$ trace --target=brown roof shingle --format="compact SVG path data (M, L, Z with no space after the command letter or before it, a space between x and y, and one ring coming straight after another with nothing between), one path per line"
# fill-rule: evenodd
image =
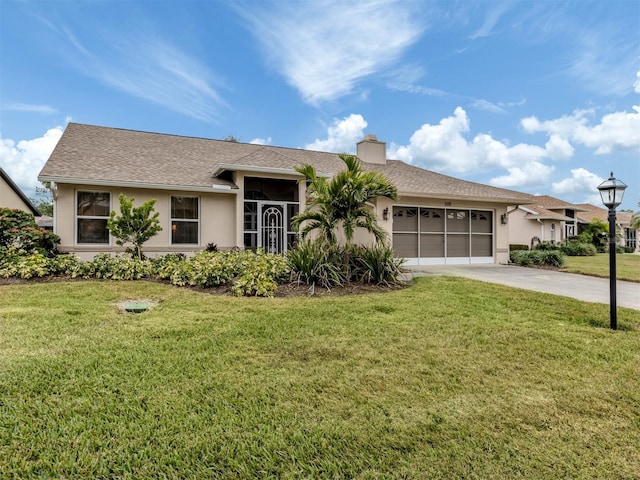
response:
M213 175L215 168L223 164L230 168L235 165L241 171L243 166L292 170L296 167L307 163L313 165L318 172L333 175L345 167L338 154L282 147L268 146L137 131L70 123L40 174L42 180L69 183L128 185L151 188L210 189L213 184L235 187L230 181ZM458 179L413 166L398 160L388 160L386 165L363 163L363 168L380 171L396 185L400 194L417 196L487 201L505 204L521 204L532 203L532 196L522 193Z

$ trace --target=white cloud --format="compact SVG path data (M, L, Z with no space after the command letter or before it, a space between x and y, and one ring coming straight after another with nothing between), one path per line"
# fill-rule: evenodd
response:
M415 42L423 31L417 20L418 16L414 10L418 4L411 2L387 0L356 2L343 2L326 0L310 2L283 2L262 8L256 3L248 3L246 7L236 5L237 10L249 23L249 29L257 41L261 43L269 64L278 70L294 88L298 90L306 103L316 105L324 101L330 101L353 92L360 81L366 77L384 71L396 63L407 48Z
M549 141L545 144L545 148L548 153L550 158L554 160L561 159L567 159L572 157L574 152L573 146L565 139L557 135L553 134L549 137Z
M640 146L640 107L632 106L633 112L617 112L609 114L603 116L599 124L589 126L589 120L594 114L594 110L580 110L571 115L552 120L540 121L535 117L529 117L521 120L521 125L526 133L544 132L553 136L594 149L596 154L607 154L614 151L637 150Z
M363 139L364 135L364 130L367 126L367 123L361 114L351 114L343 119L334 119L334 123L327 130L327 138L323 140L317 139L312 143L305 145L304 149L339 153L348 152L353 152L357 142Z
M208 121L216 117L216 113L224 103L213 85L221 83L204 64L173 45L155 35L146 33L142 27L135 34L129 34L101 29L92 24L92 30L85 35L91 35L92 47L87 47L82 41L78 32L65 25L57 25L48 20L43 23L54 31L63 43L58 52L81 73L97 80L108 86L122 91L170 110L199 120Z
M551 174L555 169L553 166L549 166L537 161L531 161L520 167L511 167L507 169L508 175L499 176L490 180L490 184L500 187L509 188L537 185L543 185L548 182Z
M552 183L552 191L556 194L562 195L579 193L590 194L597 190L598 185L603 182L604 179L593 173L583 168L571 169L572 176L557 182Z
M272 143L272 139L273 138L269 137L265 139L261 138L255 138L249 142L250 144L265 145L269 145Z
M437 125L425 124L411 136L409 144L404 146L392 144L389 157L400 159L424 167L454 173L470 173L495 168L511 169L516 167L524 170L542 172L540 160L558 154L559 146L555 143L548 145L549 149L527 144L520 144L509 146L502 142L494 139L488 134L478 134L469 141L465 136L470 130L470 123L466 111L458 106L453 116L444 118ZM517 173L514 169L513 173L514 179Z
M56 127L48 130L42 137L28 140L22 140L17 142L11 139L3 139L0 135L0 165L8 174L17 185L26 193L32 192L39 183L37 180L37 176L55 147L63 132L63 127Z
M53 114L57 113L57 110L47 105L28 104L20 103L10 103L1 108L2 110L9 111L15 111L28 112L48 114Z

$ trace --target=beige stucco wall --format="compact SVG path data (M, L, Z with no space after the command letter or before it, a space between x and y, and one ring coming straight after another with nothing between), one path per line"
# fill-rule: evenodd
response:
M57 186L54 217L54 230L61 238L60 250L76 253L80 258L89 259L101 252L115 253L124 251L123 247L118 247L112 237L109 245L75 245L75 213L76 191L92 191L109 192L111 196L111 210L119 211L118 197L121 192L129 197L135 197L135 207L152 198L156 199L155 209L159 214L160 224L163 230L144 244L143 248L148 257L170 252L178 252L189 254L201 250L209 243L214 243L221 249L229 249L239 245L234 226L236 214L236 195L229 193L189 192L143 189L91 187L65 184ZM197 246L171 246L170 209L170 199L171 195L184 196L197 196L200 200L200 240Z
M0 177L0 207L13 209L17 209L22 210L29 213L33 213L31 209L15 191L7 183L4 178Z
M552 235L551 226L555 224L555 236L554 241L559 242L564 238L564 222L560 221L546 220L536 220L524 218L528 213L520 209L510 210L509 217L509 236L511 244L523 244L531 247L532 240L535 236L541 241L552 241Z

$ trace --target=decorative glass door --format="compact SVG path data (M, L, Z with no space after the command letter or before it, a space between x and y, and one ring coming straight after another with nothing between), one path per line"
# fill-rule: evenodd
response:
M281 253L285 250L284 245L285 234L283 204L272 204L259 202L261 203L261 226L260 230L261 236L261 244L267 252L276 254Z

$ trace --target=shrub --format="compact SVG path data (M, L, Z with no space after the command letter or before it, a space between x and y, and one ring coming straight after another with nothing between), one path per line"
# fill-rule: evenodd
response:
M338 246L319 239L317 240L303 240L298 243L295 248L287 252L286 257L289 266L291 270L291 279L299 283L303 283L309 285L318 285L325 288L329 288L344 284L346 280L343 270L343 262L344 254L342 249Z
M389 246L383 245L378 245L374 246L359 246L352 249L350 258L352 279L365 283L385 284L396 283L401 273L401 267L404 262L404 259L395 258L392 250Z
M554 250L558 250L558 246L555 242L549 241L541 241L541 242L537 244L534 248L534 250L540 250L545 251Z
M47 263L47 258L43 253L37 252L28 252L23 249L19 249L14 247L7 248L5 247L0 258L0 277L5 278L13 277L25 279L43 277L49 274Z
M120 280L137 280L143 278L150 277L153 271L151 260L142 260L138 258L124 257L111 257L110 255L102 253L97 255L91 263L93 267L93 275L97 278ZM87 267L87 272L91 269Z
M542 266L550 266L559 267L564 264L564 254L559 250L535 250L531 251L515 251L510 253L510 261L515 264L521 266L527 266L531 265Z
M565 254L569 256L593 256L597 254L597 250L595 245L591 243L585 243L577 241L568 241L560 246L560 250Z
M0 208L0 247L13 248L27 252L38 252L46 256L52 256L60 242L60 238L53 233L45 229L38 227L32 214L16 209Z
M510 244L509 247L509 251L516 251L529 250L529 246L524 244Z

